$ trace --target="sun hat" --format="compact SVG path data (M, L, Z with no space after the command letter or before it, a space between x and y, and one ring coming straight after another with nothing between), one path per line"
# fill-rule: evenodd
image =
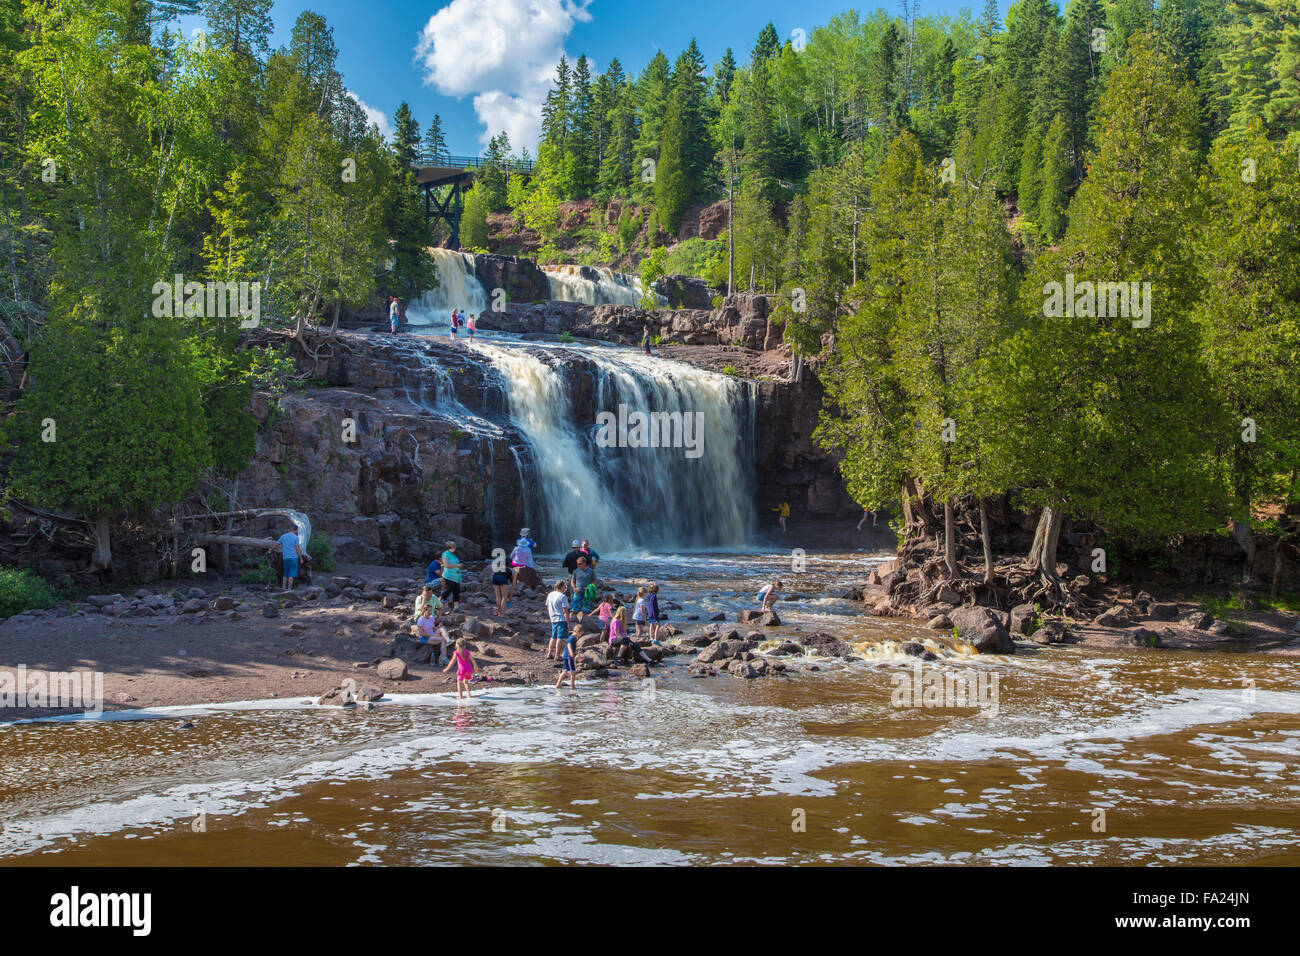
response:
M571 543L571 547L575 549L580 547L581 543L579 539L574 539Z
M521 529L520 534L525 537L529 536L531 532L531 528L525 527Z

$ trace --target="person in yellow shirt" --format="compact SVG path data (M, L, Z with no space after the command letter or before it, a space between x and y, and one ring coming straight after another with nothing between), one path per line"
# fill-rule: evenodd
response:
M790 514L790 508L788 502L783 500L779 506L770 509L778 513L779 518L779 522L783 532L787 532L786 522Z

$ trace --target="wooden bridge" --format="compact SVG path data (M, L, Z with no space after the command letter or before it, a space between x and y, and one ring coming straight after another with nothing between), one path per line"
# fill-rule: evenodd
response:
M416 173L417 184L424 191L426 218L446 222L450 229L449 249L459 249L459 228L463 205L463 191L471 185L476 175L493 163L481 156L456 156L445 153L426 153L417 157L413 165ZM509 159L495 163L507 176L514 175L528 176L533 172L533 161Z

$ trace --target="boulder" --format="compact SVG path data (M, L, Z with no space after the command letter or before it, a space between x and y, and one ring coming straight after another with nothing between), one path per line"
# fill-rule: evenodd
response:
M928 620L925 626L927 629L945 631L950 631L953 625L950 617L946 614L938 614Z
M1202 611L1193 611L1186 615L1182 619L1182 623L1194 629L1205 630L1209 628L1214 622L1214 618L1209 614Z
M227 596L223 596L216 599L212 605L212 609L218 611L225 611L232 610L236 607L237 603L233 598Z
M950 616L961 640L974 646L979 653L996 653L1007 654L1015 652L1015 645L997 613L986 607L963 607L952 612Z
M1043 622L1041 626L1030 635L1030 640L1035 643L1047 645L1063 643L1066 638L1066 627L1063 621L1050 619Z
M1135 646L1157 648L1165 646L1157 632L1144 627L1138 627L1130 631L1126 631L1122 636L1125 643Z
M963 604L962 597L952 588L948 584L943 584L933 596L932 601L955 606Z
M277 618L280 612L278 605L273 602L268 602L262 606L261 611L262 615L267 618ZM194 602L187 602L187 605Z
M705 664L694 662L688 665L688 676L694 678L717 676L717 671Z
M1177 603L1168 602L1152 604L1147 615L1152 619L1162 621L1172 621L1177 619L1179 613L1179 609Z
M1093 624L1106 627L1127 627L1133 622L1129 609L1122 605L1114 605L1094 618Z
M726 621L726 616L725 612L720 611L715 613L708 618L709 621Z
M818 655L843 658L847 659L854 656L854 650L849 644L831 635L820 632L814 632L807 635L803 635L798 638L798 642Z
M745 679L752 679L759 676L759 672L752 662L737 660L732 660L727 666L727 670L732 676Z
M937 659L937 655L927 649L921 644L917 642L904 642L901 647L902 652L907 655L917 657L924 661L931 661Z
M384 695L382 689L373 685L364 685L358 691L355 698L360 702L375 702L381 700Z
M1010 612L1010 625L1009 630L1011 634L1024 635L1030 635L1034 629L1034 621L1038 613L1036 607L1030 604L1021 604L1012 608Z
M408 676L407 663L399 658L391 658L380 663L375 670L381 679L395 681L404 679Z
M204 602L198 598L191 598L182 605L181 610L181 614L195 614L204 611Z
M738 622L743 623L756 624L762 626L780 626L781 622L779 617L775 611L746 610L738 613Z
M90 595L85 599L87 603L100 608L107 608L126 600L122 594L113 594L111 595Z

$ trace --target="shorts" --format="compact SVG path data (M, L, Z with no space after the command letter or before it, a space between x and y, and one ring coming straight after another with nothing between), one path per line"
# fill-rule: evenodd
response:
M576 670L574 659L566 652L561 661L561 669L565 672L575 672Z
M551 623L551 639L563 642L567 640L568 636L568 627L566 622L561 621Z
M494 572L492 576L492 584L495 586L503 586L510 583L510 575L506 572Z
M460 582L456 581L451 581L443 577L443 589L442 596L445 600L450 596L451 602L458 602L460 599Z
M297 578L299 567L298 557L284 557L283 566L283 577L293 579Z

